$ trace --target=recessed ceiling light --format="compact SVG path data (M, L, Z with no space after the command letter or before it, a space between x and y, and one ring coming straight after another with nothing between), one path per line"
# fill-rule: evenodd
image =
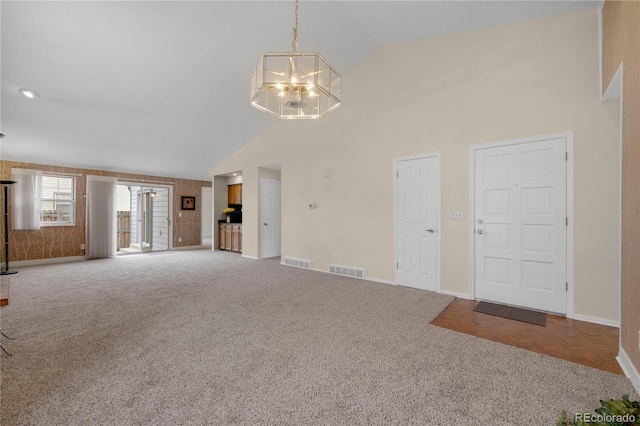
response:
M237 176L238 174L237 173L233 173L233 176Z
M19 94L20 93L26 97L32 99L37 97L40 95L35 91L30 89L22 88L20 89L19 90Z

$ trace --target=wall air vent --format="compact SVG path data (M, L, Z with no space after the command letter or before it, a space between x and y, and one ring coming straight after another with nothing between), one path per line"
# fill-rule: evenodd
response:
M290 266L306 269L311 269L311 261L309 260L300 259L288 257L285 257L285 259L284 264Z
M329 273L340 275L356 278L364 279L365 274L363 268L347 267L346 266L330 265Z

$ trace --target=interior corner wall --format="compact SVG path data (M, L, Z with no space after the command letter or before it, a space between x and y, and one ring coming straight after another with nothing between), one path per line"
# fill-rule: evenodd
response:
M477 144L574 130L575 224L575 314L618 322L619 316L617 276L619 271L618 228L619 161L617 107L601 102L599 78L598 17L595 10L385 47L343 74L343 106L319 120L281 120L214 168L215 175L238 170L256 170L262 164L282 164L282 255L311 260L314 268L328 270L329 263L364 268L367 277L394 282L395 262L392 159L440 150L442 163L441 289L459 293L469 293L469 146ZM243 249L250 243L257 244L257 176L245 174L243 199L246 206ZM446 220L446 210L464 210L466 221ZM311 202L318 204L316 209L307 208Z
M623 147L622 182L622 280L621 345L636 368L640 371L639 333L640 329L640 254L640 173L638 168L640 161L640 1L613 1L607 0L603 8L602 15L602 87L606 89L614 76L620 64L623 63L622 120L622 143Z
M11 230L11 195L9 199L9 224L10 261L37 260L84 255L81 245L85 243L86 200L84 196L86 191L86 176L91 175L116 177L127 181L144 183L173 181L173 247L187 247L201 244L201 215L200 196L202 187L211 186L211 182L106 171L90 169L63 167L11 161L0 160L0 175L3 180L10 180L12 168L34 169L49 172L77 175L75 189L75 226L49 226L34 230ZM196 209L181 211L181 196L196 196ZM178 237L183 240L178 243Z
M259 258L259 232L260 228L259 223L259 177L258 166L254 164L243 170L242 197L243 201L242 210L242 245L243 257Z
M221 176L213 176L213 212L212 216L213 218L213 231L212 250L220 249L219 231L218 220L222 220L226 218L222 212L228 205L228 190L227 177Z

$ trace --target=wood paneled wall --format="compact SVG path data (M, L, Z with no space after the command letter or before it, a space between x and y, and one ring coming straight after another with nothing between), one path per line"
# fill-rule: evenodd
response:
M12 168L34 169L51 172L74 174L82 174L76 177L76 199L75 226L43 227L37 230L11 230L12 217L10 212L9 224L10 260L15 261L43 259L72 256L80 256L84 254L80 246L85 240L85 221L86 203L84 195L86 191L86 175L112 176L131 182L173 182L173 247L181 247L201 245L201 186L211 187L211 182L115 172L78 168L61 167L9 161L0 161L0 177L4 180L10 179ZM181 210L181 196L196 196L196 210ZM11 195L8 206L11 210ZM178 237L183 240L178 243Z
M607 0L603 9L603 91L607 88L621 63L623 63L623 101L622 134L623 145L622 184L622 296L621 330L622 346L638 370L640 370L640 352L638 348L640 325L640 1L615 1Z

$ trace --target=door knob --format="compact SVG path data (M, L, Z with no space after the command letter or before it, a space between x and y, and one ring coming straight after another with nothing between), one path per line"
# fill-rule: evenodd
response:
M484 230L480 229L478 229L477 232L479 234L484 234Z
M435 233L435 230L433 229L427 229L426 231L430 233Z

